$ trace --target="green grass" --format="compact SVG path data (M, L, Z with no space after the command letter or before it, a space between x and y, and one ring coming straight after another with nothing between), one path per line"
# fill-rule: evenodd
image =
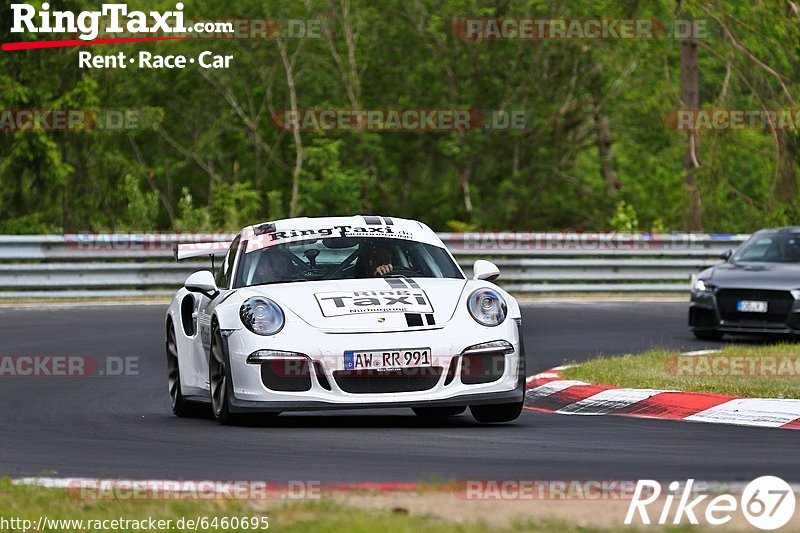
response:
M683 391L716 393L747 397L780 398L800 399L800 345L787 343L769 345L728 345L718 354L710 354L694 360L687 356L681 356L673 350L657 349L643 353L599 358L573 366L561 372L561 377L584 381L594 384L633 388L673 389ZM715 358L720 356L739 358L735 359L716 360L716 364L727 361L729 363L714 368ZM741 361L743 371L731 365L731 361Z
M119 501L82 500L65 490L13 485L9 479L0 479L0 518L16 518L32 520L35 525L41 516L53 519L111 520L118 519L172 519L174 524L179 518L218 517L268 517L269 530L297 532L414 532L418 531L467 533L489 531L512 531L580 533L622 531L629 533L636 531L628 527L601 529L582 527L558 520L544 520L512 523L504 530L481 523L455 524L435 517L409 515L407 510L399 509L380 511L347 507L328 498L314 501L270 502L266 503L239 501L171 501L153 500ZM198 531L257 531L253 529L207 529ZM658 531L689 531L689 528L664 527ZM174 527L158 531L190 531ZM47 531L62 532L69 529L43 529L42 533ZM119 532L137 529L114 529ZM1 526L0 531L10 531Z

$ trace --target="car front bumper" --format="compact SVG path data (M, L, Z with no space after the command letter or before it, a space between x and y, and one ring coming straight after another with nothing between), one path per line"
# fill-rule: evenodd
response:
M692 291L689 313L689 329L693 331L712 331L735 334L791 334L800 333L800 292L752 289L730 289L726 288L713 291ZM770 312L762 314L756 313L738 313L735 308L735 302L741 299L747 299L767 301Z
M362 408L462 406L484 404L520 403L525 398L525 357L520 320L509 319L499 326L490 328L469 321L452 321L445 326L411 331L375 333L327 333L289 324L278 334L272 337L260 337L245 330L228 331L224 343L229 363L230 381L230 405L232 411L265 412ZM350 350L377 350L422 347L431 349L434 367L441 367L437 377L429 378L431 386L421 390L382 392L348 392L336 375L344 371L344 352ZM264 348L307 355L310 361L305 366L310 382L306 390L276 390L268 388L262 375L262 364L247 363L247 356ZM513 347L513 352L502 354L502 370L497 372L497 379L490 382L470 384L462 381L462 372L468 372L468 359L461 355L465 348L490 341L505 341Z

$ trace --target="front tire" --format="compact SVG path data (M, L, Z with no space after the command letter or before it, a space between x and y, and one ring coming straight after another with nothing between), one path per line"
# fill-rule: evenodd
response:
M238 417L230 412L229 391L228 393L230 375L221 333L218 326L215 322L212 329L209 363L209 375L210 393L213 417L220 423L224 425L234 424L238 421Z
M206 414L206 407L199 403L187 400L183 395L181 390L180 371L176 334L174 325L170 319L167 330L166 347L166 351L168 378L168 387L172 412L179 417L194 417Z
M470 410L473 416L478 422L485 423L499 423L510 422L518 418L522 412L523 402L516 403L479 405L470 406Z

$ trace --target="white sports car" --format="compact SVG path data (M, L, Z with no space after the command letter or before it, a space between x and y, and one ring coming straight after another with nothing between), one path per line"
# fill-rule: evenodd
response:
M207 270L191 274L173 299L165 319L170 400L175 415L185 416L210 403L215 419L230 424L246 413L276 414L286 411L355 408L411 407L418 416L435 418L460 414L469 406L473 416L480 422L505 422L517 419L522 409L525 385L525 363L519 306L515 299L490 281L498 277L498 267L487 261L475 261L473 278L469 280L433 230L416 221L374 216L287 219L246 227L231 242L176 245L176 259L205 256L225 256L215 276Z

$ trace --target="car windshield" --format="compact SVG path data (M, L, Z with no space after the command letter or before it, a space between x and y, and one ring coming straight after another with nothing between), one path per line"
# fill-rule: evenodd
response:
M445 249L432 245L403 239L355 237L329 237L273 245L265 248L245 252L240 260L234 287L303 281L334 280L398 276L427 278L444 278L463 279L463 275Z
M733 256L733 261L738 262L796 263L800 263L800 234L788 233L769 233L755 235L740 247Z

